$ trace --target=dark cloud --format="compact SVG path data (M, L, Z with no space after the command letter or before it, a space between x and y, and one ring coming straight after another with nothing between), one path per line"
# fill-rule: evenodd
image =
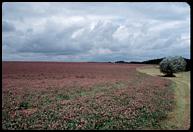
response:
M10 32L15 31L15 27L10 23L6 21L3 21L2 24L2 31L5 32Z

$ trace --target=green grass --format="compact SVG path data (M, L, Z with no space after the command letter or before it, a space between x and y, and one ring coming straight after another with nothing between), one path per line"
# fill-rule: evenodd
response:
M172 80L173 84L172 83L172 87L175 91L175 95L176 105L174 110L170 113L168 115L167 119L162 122L161 121L161 125L162 129L189 129L190 125L190 72L183 72L175 74L177 76L175 77L163 77L163 78ZM145 67L136 69L140 72L145 73L146 73L153 76L158 76L163 75L160 71L158 66L149 66Z
M66 99L64 100L69 100L70 98L70 96L65 94L59 94L55 97L60 100Z

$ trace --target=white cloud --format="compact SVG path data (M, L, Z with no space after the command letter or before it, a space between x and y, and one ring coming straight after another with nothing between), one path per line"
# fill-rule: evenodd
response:
M73 39L81 36L85 30L86 29L83 28L79 29L72 34L71 38Z
M190 58L190 11L189 6L183 3L158 3L160 4L149 3L71 3L3 3L3 29L10 32L3 32L3 60L28 60L48 60L79 61L109 61L114 61L118 59L127 61L134 60L139 60L155 58L171 55L181 55Z
M123 41L128 38L130 34L126 26L121 26L119 27L118 27L116 31L113 33L113 37L118 40L121 41Z

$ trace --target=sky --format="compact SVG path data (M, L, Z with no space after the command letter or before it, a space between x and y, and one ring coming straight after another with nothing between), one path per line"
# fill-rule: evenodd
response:
M190 58L190 6L184 2L160 2L162 3L140 2L88 2L76 3L64 2L50 3L46 2L42 3L38 2L36 3L5 2L2 7L2 61L52 61L75 62L84 62L93 61L97 62L116 61L141 61L170 56L182 56L186 58Z

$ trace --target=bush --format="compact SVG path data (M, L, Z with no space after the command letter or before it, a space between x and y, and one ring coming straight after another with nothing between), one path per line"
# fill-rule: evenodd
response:
M29 103L27 102L21 102L19 106L19 109L28 109L29 105Z
M165 74L167 75L165 76L174 76L173 73L182 72L180 71L185 71L186 66L186 62L183 57L176 56L174 57L168 57L163 59L160 63L160 71Z

